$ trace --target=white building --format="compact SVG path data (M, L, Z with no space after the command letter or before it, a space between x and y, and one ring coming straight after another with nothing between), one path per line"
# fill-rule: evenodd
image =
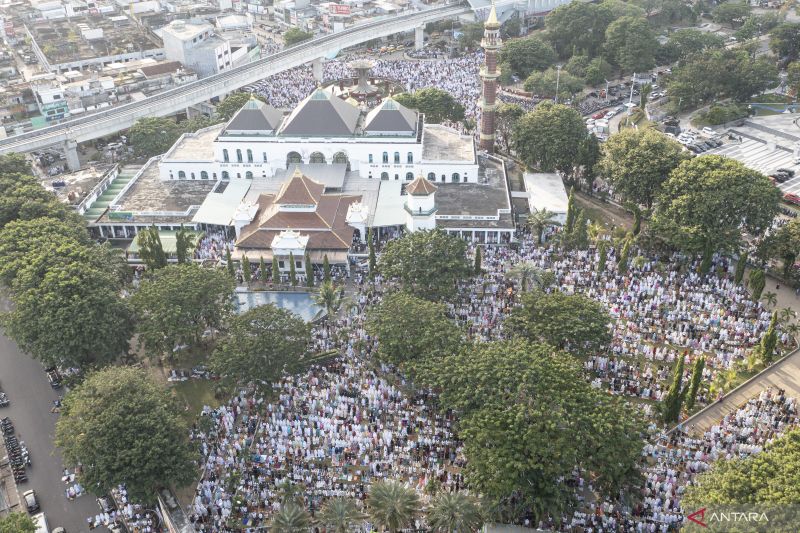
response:
M212 75L232 68L231 48L229 42L216 34L213 26L207 23L194 23L181 20L175 20L161 30L165 55L168 60L181 62L185 66L190 68L196 72L200 78Z

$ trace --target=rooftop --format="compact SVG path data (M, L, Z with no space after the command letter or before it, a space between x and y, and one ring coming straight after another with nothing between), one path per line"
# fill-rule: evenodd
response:
M501 209L510 210L509 194L505 175L501 164L486 158L480 158L478 183L437 183L436 200L437 210L437 226L441 216L468 216L473 217L496 216Z
M117 211L131 213L135 221L148 223L163 220L173 222L190 221L193 214L188 211L194 206L200 206L217 183L215 181L181 180L164 181L160 179L157 161L152 161L142 169L142 173L116 203ZM97 222L109 222L107 213Z
M423 140L423 152L422 156L423 160L436 160L470 162L474 162L475 158L474 142L471 136L462 136L455 130L441 125L433 124L426 124L424 127Z
M213 160L214 153L213 149L214 147L213 142L221 132L224 126L220 124L199 130L197 132L184 135L165 155L164 159L170 160L189 161L209 161Z

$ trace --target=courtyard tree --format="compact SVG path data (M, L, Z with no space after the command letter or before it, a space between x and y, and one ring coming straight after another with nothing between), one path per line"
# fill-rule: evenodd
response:
M625 16L614 21L608 27L605 34L604 55L609 62L619 67L621 71L628 73L649 71L655 64L655 54L659 47L659 44L649 22L643 17L637 17Z
M609 328L612 318L601 303L580 294L568 294L558 291L547 293L536 291L523 294L520 300L522 305L513 310L506 326L516 335L534 342L548 343L554 347L576 354L587 354L597 352L607 346L611 340L611 332Z
M238 383L256 382L263 387L269 388L272 382L277 381L285 371L291 373L300 368L311 338L310 325L297 315L272 304L265 304L251 309L231 319L228 328L227 335L220 340L209 359L210 366L216 373L233 379Z
M426 381L441 391L439 399L443 409L452 409L458 414L460 438L464 441L466 461L465 476L470 487L485 497L490 504L503 504L513 497L521 509L532 509L535 515L533 522L563 515L574 503L574 492L566 485L576 470L592 478L595 489L601 493L615 496L636 486L641 481L637 464L642 445L643 424L636 411L623 400L591 387L582 376L581 365L577 360L554 351L552 345L513 341L476 344L443 359L425 376Z
M748 279L748 283L753 301L758 301L761 299L761 295L765 287L766 281L764 269L753 269L750 273Z
M678 422L680 417L682 403L684 397L682 385L683 381L684 365L684 356L682 355L677 358L673 371L673 376L671 384L661 404L662 416L664 422L668 424Z
M791 59L797 59L800 52L800 23L785 22L778 25L771 30L769 34L769 44L772 51L780 58L787 57Z
M741 284L743 280L745 271L747 265L748 257L748 252L744 252L740 253L736 266L734 277L734 282L737 284Z
M783 506L800 503L800 430L795 428L789 430L782 436L765 445L763 452L744 458L720 459L714 462L709 470L698 475L693 483L688 486L682 502L683 508L692 509L714 505L774 504ZM782 513L770 513L770 521L769 530L774 531L792 531L797 528L792 522L779 523L777 519ZM789 513L788 518L794 517L794 513Z
M0 533L36 533L37 528L36 525L30 516L23 512L13 512L0 518Z
M778 319L778 312L774 311L772 315L770 323L767 330L762 337L758 348L760 357L766 366L767 365L771 364L775 358L778 341L777 325Z
M663 185L657 205L653 223L657 231L669 242L689 253L729 252L740 249L743 231L758 237L769 227L778 211L780 192L763 174L745 167L741 162L720 156L710 155L683 161L670 175Z
M783 273L787 278L800 252L800 220L793 218L775 231L768 237L769 241L768 245L771 255L780 259L783 263Z
M80 216L69 206L58 201L52 193L44 189L36 178L28 175L12 174L0 174L0 229L13 220L28 220L45 217L50 217L78 224L83 223Z
M524 109L520 105L511 103L501 103L498 107L495 114L495 122L498 133L500 133L499 139L503 146L506 152L510 152L511 146L511 138L513 129L516 123L525 113Z
M416 109L420 112L425 114L426 121L430 123L439 123L445 120L456 122L464 120L465 108L453 95L446 91L435 87L430 87L411 93L402 93L395 96L395 100L404 106Z
M547 210L547 208L543 208L541 209L533 209L528 215L526 222L527 227L536 235L538 244L543 244L543 233L547 228L560 225L560 223L557 219L558 215L554 212Z
M551 45L537 36L530 36L516 39L511 39L505 42L500 52L499 61L508 65L517 76L525 78L535 71L542 71L553 65L556 60L556 55Z
M584 81L563 70L559 73L556 69L550 68L543 71L534 71L527 77L524 83L524 89L542 98L555 98L556 96L563 101L568 99L579 92L584 88Z
M236 271L235 264L232 258L230 247L226 247L225 254L225 264L226 270L229 276L232 280L236 280Z
M741 25L750 13L750 6L743 2L730 1L718 4L712 12L714 22L721 24L726 24L733 28Z
M157 269L164 268L168 263L167 257L163 247L159 232L155 225L152 225L148 228L141 229L137 235L137 240L139 248L138 255L149 271L153 271Z
M378 339L377 356L380 361L397 365L419 361L425 358L439 358L453 353L459 350L464 341L463 333L456 323L446 316L446 308L444 304L430 302L403 292L396 292L386 296L379 305L370 308L367 315L366 330L372 336Z
M304 259L304 265L306 276L306 286L310 288L314 288L314 277L313 266L308 253L306 253Z
M585 124L581 116L575 109L548 101L539 104L517 122L512 135L512 144L516 153L528 168L537 168L544 172L561 171L570 179L579 160L577 148L587 136Z
M474 259L474 273L476 276L482 274L482 259L481 248L479 245L476 249Z
M245 284L249 285L252 279L252 273L251 269L250 262L246 255L243 255L241 261L242 274Z
M17 342L22 349L41 361L47 366L58 365L86 368L106 365L127 351L132 329L128 305L119 297L119 279L109 272L81 262L70 262L45 271L39 283L13 295L14 308L7 314L5 324L7 333Z
M278 259L275 255L273 255L272 264L272 281L274 284L278 284L281 282L281 278Z
M457 236L447 234L439 230L413 232L398 239L389 241L382 252L377 268L386 278L397 278L405 290L416 296L432 300L438 300L454 294L457 282L469 277L472 271L466 257L466 243Z
M598 165L602 156L602 152L598 138L591 132L579 146L578 163L580 170L580 177L585 186L585 190L587 194L592 195L593 191L594 182L597 175Z
M157 490L164 486L183 487L196 479L195 453L188 437L189 429L172 395L161 385L154 382L145 371L129 367L109 367L88 375L86 380L66 395L56 427L55 443L62 449L66 464L81 465L79 480L86 489L99 496L107 494L121 484L125 484L131 500L146 504L155 502Z
M334 497L325 501L317 515L317 522L324 527L326 531L333 533L349 533L358 529L363 523L366 517L360 510L353 499L338 497Z
M267 269L265 261L263 255L259 257L259 263L258 272L259 278L261 282L265 282L267 278Z
M190 262L183 265L172 265L156 271L152 279L145 279L131 299L136 319L136 328L140 342L152 357L160 358L166 355L171 359L176 348L183 346L193 348L199 346L206 330L214 331L220 328L231 315L232 309L233 280L222 270L204 268Z
M252 99L255 99L264 102L264 98L254 93L242 92L236 92L229 95L217 105L214 111L216 117L224 121L230 120L244 105Z
M695 361L692 368L692 372L688 389L688 391L685 395L685 403L687 411L691 411L694 407L697 397L698 391L703 379L703 371L705 367L705 357L700 355Z
M478 499L462 492L441 492L432 499L426 513L426 520L432 531L437 533L476 532L480 531L484 524L484 517Z
M611 9L602 4L575 2L559 6L545 17L545 24L547 31L547 37L560 57L567 58L576 54L585 55L592 58L599 54L602 48L607 28L614 19Z
M182 224L176 234L176 255L178 263L186 263L190 261L192 257L192 252L196 244L195 242L195 238Z
M371 484L367 500L368 511L372 521L390 533L396 533L413 525L414 521L419 515L421 511L421 503L415 490L405 486L396 481L386 480L378 480Z
M30 176L32 171L30 164L23 154L15 153L6 154L0 155L0 177L13 175L17 174Z
M331 282L331 270L329 260L326 253L323 258L323 282Z
M290 252L289 257L289 281L293 287L297 286L298 282L296 271L295 262L294 256L292 252Z
M280 509L273 515L271 524L269 530L274 533L305 533L310 531L312 523L311 517L307 510L299 503L294 501L284 501L281 505Z
M626 129L611 136L603 146L603 155L599 163L599 170L604 179L612 185L615 192L621 195L625 200L650 209L671 172L683 161L688 159L681 145L655 130L642 128L638 130Z
M336 286L332 281L323 281L318 290L313 297L316 304L326 310L326 316L332 320L339 311L346 300L340 287Z

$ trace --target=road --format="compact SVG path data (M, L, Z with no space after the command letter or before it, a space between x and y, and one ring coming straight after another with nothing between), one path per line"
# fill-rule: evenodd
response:
M54 400L58 398L58 393L50 387L41 364L22 352L13 341L0 333L0 384L11 400L10 406L0 409L0 417L11 417L19 439L24 440L30 452L32 467L28 469L28 481L17 486L20 493L32 489L36 492L51 529L60 526L70 533L88 532L86 518L97 513L99 509L92 495L85 495L70 502L64 495L65 485L60 481L63 469L61 454L53 447L53 436L58 415L50 412ZM94 531L108 531L104 528Z

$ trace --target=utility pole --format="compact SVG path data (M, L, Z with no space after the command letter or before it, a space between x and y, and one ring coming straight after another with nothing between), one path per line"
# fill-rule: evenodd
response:
M555 99L555 103L557 104L558 102L559 88L560 76L560 72L562 67L561 63L556 65L557 73L557 81Z

